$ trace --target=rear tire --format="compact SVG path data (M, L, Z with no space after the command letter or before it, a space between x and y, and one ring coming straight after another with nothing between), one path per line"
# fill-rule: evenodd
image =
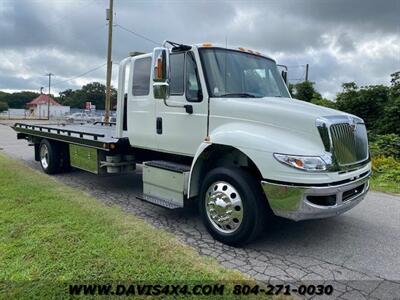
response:
M50 174L54 174L58 173L62 170L63 166L63 161L61 158L61 156L58 145L45 139L43 139L40 143L39 149L40 163L42 168L45 173Z
M262 191L260 183L248 172L240 168L233 168L219 167L209 172L206 176L201 189L199 203L199 210L205 227L214 238L226 244L236 246L250 242L260 234L268 218L271 217L271 211L267 204L267 200Z

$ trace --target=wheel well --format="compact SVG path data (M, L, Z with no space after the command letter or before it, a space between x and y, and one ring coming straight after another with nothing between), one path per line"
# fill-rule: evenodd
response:
M240 167L245 169L251 173L256 179L262 179L262 176L259 170L253 161L244 153L238 149L231 146L213 144L205 149L197 159L192 171L190 181L190 193L189 197L197 196L201 187L201 179L211 170L217 167L225 166L226 167Z

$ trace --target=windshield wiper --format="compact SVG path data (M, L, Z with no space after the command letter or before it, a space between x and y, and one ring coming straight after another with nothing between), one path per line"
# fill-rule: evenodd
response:
M228 93L224 94L216 96L217 97L233 97L250 98L261 98L261 96L255 94L247 93Z

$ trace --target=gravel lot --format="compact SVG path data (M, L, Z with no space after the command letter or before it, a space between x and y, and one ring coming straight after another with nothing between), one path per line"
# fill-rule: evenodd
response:
M334 297L342 299L400 299L400 197L381 193L370 192L364 201L354 209L336 218L298 222L277 219L273 227L267 229L259 240L243 248L235 248L224 245L212 239L204 229L194 209L183 209L172 211L155 206L137 199L136 195L141 192L141 168L133 175L99 177L80 171L54 176L59 180L66 184L86 191L108 205L119 205L122 209L143 219L154 226L173 232L179 239L197 249L200 254L213 257L227 267L237 269L252 276L256 279L265 282L271 281L302 282L309 284L319 282L334 283ZM18 141L14 132L7 126L0 125L0 149L8 155L22 160L31 167L39 170L41 166L33 160L33 148L28 146L26 141Z

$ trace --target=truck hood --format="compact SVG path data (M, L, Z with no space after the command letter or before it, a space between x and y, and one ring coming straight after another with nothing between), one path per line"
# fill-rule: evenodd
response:
M224 107L229 109L229 115L234 118L243 119L250 122L262 123L269 126L278 127L293 131L314 133L316 129L315 122L317 118L327 116L350 115L340 111L320 106L296 99L288 98L265 97L263 98L223 98L215 99L215 102L225 101ZM215 113L219 116L219 112L211 110L211 114Z
M309 151L323 151L323 146L316 124L316 120L320 117L349 115L340 111L316 105L303 101L290 98L284 98L267 97L263 98L225 98L211 99L211 105L210 109L211 117L210 123L211 127L211 135L214 129L217 131L219 126L224 126L225 131L236 126L238 128L252 124L253 128L259 128L258 132L266 144L268 138L274 136L275 142L278 138L287 147L291 144L298 143L311 145ZM219 135L216 131L215 135ZM290 143L287 142L290 138Z

